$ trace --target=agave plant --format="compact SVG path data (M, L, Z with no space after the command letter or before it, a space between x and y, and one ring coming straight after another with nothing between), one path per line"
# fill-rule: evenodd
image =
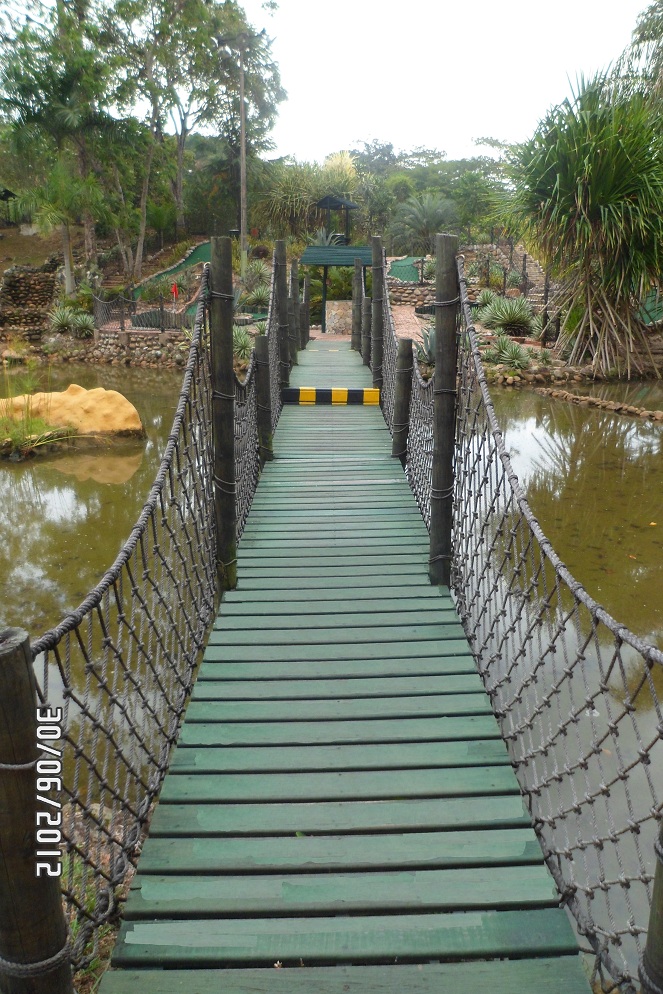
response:
M507 333L517 335L528 334L532 328L533 315L531 307L525 298L508 298L496 297L493 301L482 310L480 320L487 328L496 330L500 333Z
M558 302L567 315L577 308L580 316L575 329L565 323L561 337L570 344L570 362L591 361L595 369L607 373L612 367L630 374L639 350L648 351L646 330L638 311L641 300L651 285L659 285L663 239L663 137L658 109L640 92L629 92L618 82L600 74L588 81L581 81L576 93L547 114L530 141L511 150L513 190L502 208L507 225L519 229L539 259L563 284L563 298Z
M424 363L431 366L435 364L436 338L436 330L434 325L430 325L429 327L423 330L422 335L423 342L417 343L416 352L416 357L419 362Z
M51 310L48 316L49 327L54 331L59 332L69 332L74 325L75 314L74 309L66 305L58 305Z
M269 287L271 282L271 267L261 259L253 259L248 263L245 276L243 282L244 290L249 294L258 288Z
M270 287L262 285L254 288L248 295L246 299L246 303L248 307L254 310L262 311L267 309L269 305L270 295Z
M435 279L436 273L436 265L434 260L428 260L424 262L423 272L424 280L430 280Z
M80 338L89 338L93 336L95 331L95 320L93 315L85 312L74 312L73 317L72 331L75 337Z
M510 269L507 274L506 283L507 288L515 289L520 288L523 281L522 273L515 269Z
M255 323L256 334L261 335L266 334L267 326L267 322L263 320L264 321L259 321Z
M248 333L244 327L233 325L233 353L234 357L240 360L249 360L253 347L253 337Z
M496 292L487 288L482 290L478 296L477 301L479 308L484 308L491 304L496 298Z
M497 363L507 365L515 369L521 370L529 367L530 363L530 357L527 351L518 343L513 341L506 335L498 335L492 348L489 349L484 352L484 360L491 363Z

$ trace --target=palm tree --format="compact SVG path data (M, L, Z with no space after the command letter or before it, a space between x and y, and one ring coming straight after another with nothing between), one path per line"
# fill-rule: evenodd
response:
M425 193L418 197L413 196L398 206L390 229L395 251L427 254L434 251L435 234L457 227L458 221L456 209L452 201L431 193Z
M663 135L650 103L639 93L626 91L602 74L587 82L581 81L577 93L549 112L529 141L510 150L510 169L514 192L503 202L501 214L507 229L522 232L527 245L564 285L560 302L564 313L563 342L570 347L570 362L591 361L596 371L625 370L630 377L632 365L639 367L638 354L648 350L647 331L637 312L652 284L658 285L663 263Z

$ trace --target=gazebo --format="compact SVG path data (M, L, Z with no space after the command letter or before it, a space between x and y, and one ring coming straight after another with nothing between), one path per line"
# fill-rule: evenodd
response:
M352 202L345 198L332 195L328 195L317 202L315 206L320 209L327 211L327 226L326 228L328 235L331 230L331 211L343 211L345 215L344 236L346 246L350 241L350 224L349 211L359 209L359 205Z
M313 245L306 248L300 260L300 265L323 266L321 332L326 333L326 310L328 269L333 266L340 266L349 267L354 266L355 259L360 259L362 266L362 270L365 286L365 271L367 267L372 265L372 248L368 246L332 245L321 246Z

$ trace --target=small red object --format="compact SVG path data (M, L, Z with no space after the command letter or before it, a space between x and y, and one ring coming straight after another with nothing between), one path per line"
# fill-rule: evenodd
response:
M171 287L171 292L175 300L177 300L179 295L177 283L175 282L174 282Z

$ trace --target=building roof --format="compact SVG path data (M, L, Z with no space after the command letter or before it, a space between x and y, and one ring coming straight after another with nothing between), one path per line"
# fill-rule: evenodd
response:
M317 208L330 210L345 209L350 210L359 209L360 206L344 198L332 195L328 195L316 203Z
M372 250L371 246L339 245L317 246L313 245L306 248L300 260L301 265L336 266L353 266L356 258L360 259L364 267L372 265Z

